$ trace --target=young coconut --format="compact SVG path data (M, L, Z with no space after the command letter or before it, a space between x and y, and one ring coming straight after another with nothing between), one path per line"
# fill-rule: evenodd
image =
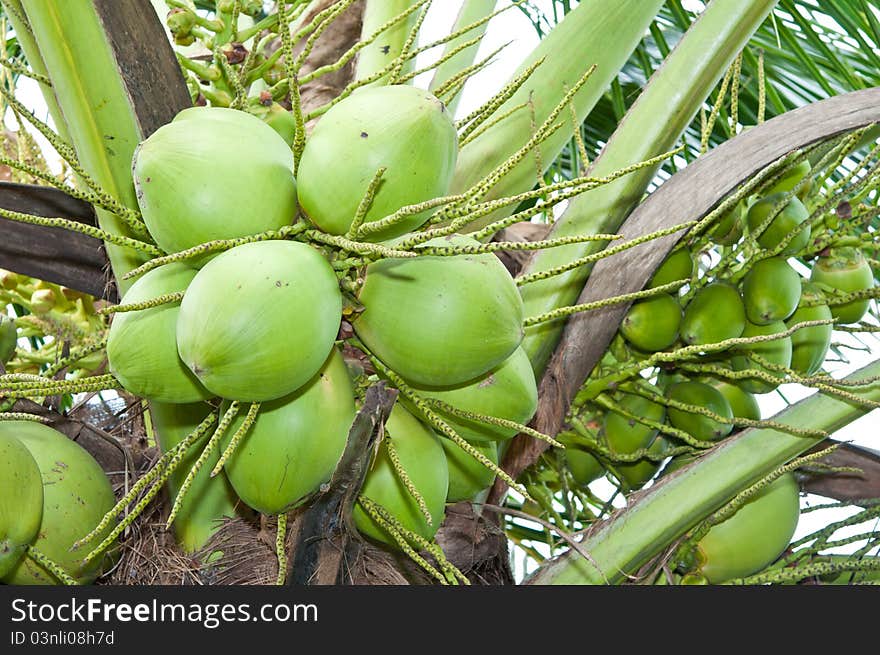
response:
M70 551L73 544L88 534L114 506L115 498L111 485L104 472L91 455L74 441L49 426L30 421L1 421L0 433L17 439L27 448L41 472L43 488L43 511L37 539L33 544L35 548L58 565L80 584L88 584L95 580L112 561L113 555L107 553L83 567L82 560L84 551ZM30 557L26 555L0 581L14 585L58 584L58 580ZM100 543L112 529L112 524L96 536L94 543Z
M701 562L700 572L713 584L719 584L728 580L748 576L760 571L777 559L788 545L797 527L800 509L798 484L793 474L786 473L772 482L725 521L712 527L698 544L698 558Z
M719 416L729 420L734 416L731 406L723 394L718 390L710 385L694 381L684 381L670 386L666 392L666 397L670 400L685 404L704 408ZM718 440L728 435L733 430L733 424L722 422L701 414L669 406L668 410L669 422L675 427L686 432L696 439L703 441Z
M617 412L609 410L606 414L603 423L603 433L606 444L613 453L627 455L646 448L651 455L662 455L670 445L659 433L658 428L647 425ZM647 458L629 463L612 463L614 471L629 490L641 487L656 474L662 462ZM666 408L661 404L636 394L624 393L617 400L617 405L623 410L636 417L660 424L665 422Z
M693 275L696 263L690 250L686 247L680 247L669 254L657 269L646 286L648 288L654 288L665 285L681 279L690 279Z
M758 238L758 242L762 248L769 250L777 247L792 232L800 228L781 252L782 255L792 255L804 249L809 242L811 234L811 228L809 224L804 222L809 218L809 212L801 201L796 197L792 197L775 218L770 223ZM766 196L750 207L747 216L749 229L754 232L765 222L776 204L784 200L784 194L779 193Z
M214 450L194 478L173 522L174 533L177 541L187 553L194 553L202 549L220 526L223 518L236 516L236 506L240 503L225 474L209 477L221 454ZM162 452L168 452L196 429L213 409L206 403L177 404L155 403L150 406L150 412L154 419L156 434ZM201 453L204 444L198 443L187 452L179 467L171 475L167 483L172 504L176 498L189 471Z
M786 172L765 194L769 195L791 191L799 182L811 172L812 168L810 161L808 159L804 159Z
M292 152L281 136L258 118L246 112L216 107L193 107L181 111L173 121L160 128L139 145L134 155L133 172L138 201L146 226L160 248L170 253L184 250L207 241L243 237L291 224L296 215L297 205Z
M386 423L384 439L390 439L399 459L401 466L424 501L431 519L430 525L420 509L417 501L410 493L396 471L385 445L380 445L360 493L383 508L404 527L427 539L432 539L443 520L445 503L448 492L448 465L439 437L406 410L400 403L396 402ZM396 548L397 544L393 537L381 527L357 503L353 513L354 524L361 533L373 539Z
M440 442L446 454L449 476L447 502L452 503L474 499L477 494L486 489L492 484L495 478L495 473L489 469L450 439L441 436ZM482 446L475 446L479 451L497 466L498 463L498 445L493 443Z
M523 425L531 420L537 408L538 396L534 373L527 355L519 346L511 356L495 368L474 380L456 386L442 387L411 385L420 395L442 401L459 410L509 420ZM474 444L485 444L512 438L518 431L514 428L504 427L458 416L438 407L437 411L461 437ZM408 409L419 415L417 409L408 405Z
M306 384L293 393L278 399L261 404L257 417L225 465L226 474L236 493L250 507L265 514L282 514L295 507L329 480L345 448L350 428L356 412L352 384L343 358L337 349L333 348L322 369ZM225 434L221 444L224 451L245 419L244 413L239 413ZM229 405L228 401L221 406L221 412L225 412Z
M746 317L742 299L736 288L725 282L715 282L698 290L685 309L680 331L682 340L689 345L701 345L717 343L728 339L740 337L745 327Z
M789 336L766 341L739 346L734 350L746 353L751 352L773 364L788 368L791 364L792 354L792 340ZM786 331L786 325L781 320L762 326L747 321L742 337L773 335ZM743 354L731 357L731 366L736 371L756 370L782 379L784 374L769 371L762 365L752 361L747 355ZM774 383L756 378L739 379L737 383L743 390L756 394L761 394L771 392L778 386L779 382Z
M833 328L832 324L826 324L799 329L791 335L792 349L791 369L803 375L810 376L818 372L822 367L831 343ZM824 296L817 286L807 281L803 281L801 301L797 309L786 322L788 329L801 322L820 320L831 320L833 316L832 311L824 301Z
M277 399L298 389L312 378L324 364L336 338L341 321L342 298L333 269L317 250L303 243L278 240L241 245L220 254L201 269L190 284L180 305L176 333L179 356L208 390L226 399L250 402L258 402Z
M564 456L570 472L575 482L582 487L586 487L604 474L605 468L601 463L593 454L574 445L566 443L566 447L564 451Z
M819 257L812 270L811 281L817 284L826 286L833 290L846 293L871 289L874 285L874 276L870 265L860 249L847 247L835 249L828 255ZM841 304L830 304L832 316L841 324L850 324L859 322L868 310L870 299L856 300Z
M756 325L766 325L787 319L796 310L801 294L801 277L782 257L774 257L757 261L745 276L743 283L743 296L747 319Z
M28 547L36 538L42 521L43 503L43 484L39 467L27 448L7 430L0 433L0 579L17 565Z
M5 314L0 314L0 362L5 364L14 356L17 346L18 333L14 319Z
M452 117L441 102L429 92L407 85L371 87L359 90L333 107L322 117L307 141L297 170L299 203L311 221L330 234L346 234L367 191L379 168L385 168L381 183L365 216L365 224L384 218L403 207L447 195L457 158L457 134ZM393 226L369 235L370 240L386 240L416 230L430 217L430 210L412 215Z
M176 328L180 307L180 302L170 302L143 310L117 313L113 318L107 340L107 354L110 370L130 393L149 399L165 403L193 403L213 396L179 357L176 338ZM176 261L151 270L136 281L125 294L121 304L134 304L151 300L162 295L185 291L195 276L196 270Z
M518 289L501 261L492 254L385 258L369 265L358 297L365 310L352 323L358 336L375 355L409 381L423 386L454 386L471 381L499 365L513 353L523 339L523 304ZM473 238L452 235L431 240L425 246L451 247L479 244Z
M669 294L661 294L634 303L629 309L620 326L620 331L623 336L633 347L644 352L655 352L669 348L678 338L682 315L682 310L677 298Z

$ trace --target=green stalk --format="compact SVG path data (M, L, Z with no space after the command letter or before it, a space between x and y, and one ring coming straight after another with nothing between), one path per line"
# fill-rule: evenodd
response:
M592 0L580 4L568 14L532 52L515 73L512 79L543 58L543 62L527 82L491 116L501 116L515 107L532 100L536 122L539 126L545 120L568 89L572 88L595 63L596 69L592 76L573 98L572 102L578 121L583 121L621 69L643 36L664 0ZM517 111L490 128L463 148L459 154L451 193L460 193L470 187L520 148L526 135L532 133L530 111ZM488 195L489 199L523 192L535 186L535 167L532 157L528 157L501 180ZM542 161L548 167L570 139L570 130L560 129L540 145ZM493 215L474 225L474 229L487 224L499 216Z
M480 45L475 45L461 51L436 68L428 90L434 91L453 77L474 63ZM494 10L498 0L464 0L454 26L451 31L455 32L490 15ZM443 54L450 52L465 42L484 34L489 23L485 23L480 26L447 43ZM454 116L461 97L461 91L446 103L450 113Z
M131 209L138 209L130 171L132 155L141 138L130 103L99 19L91 2L57 2L50 0L26 0L23 4L56 98L70 134L71 141L85 170L112 196ZM122 274L146 262L146 257L133 249L106 243L107 253L122 294L132 282L122 281ZM125 224L115 215L99 209L97 213L100 227L108 232L122 236L133 237Z
M19 43L31 69L40 76L48 77L47 71L36 43L33 38L28 24L24 22L26 16L20 0L2 0L6 15L12 26ZM63 138L68 139L66 124L51 87L40 81L39 85L56 130Z
M821 439L794 435L766 428L748 430L724 442L678 474L661 482L627 509L601 525L581 546L591 556L602 573L580 555L568 553L542 567L529 582L533 584L596 584L621 582L713 511L720 507L749 485L819 443ZM795 427L834 432L871 410L834 397L816 394L788 407L773 419ZM852 391L862 398L871 401L880 401L880 382ZM880 360L852 374L847 380L865 379L880 375Z
M405 20L385 31L372 43L359 53L356 67L355 80L363 80L385 68L401 55L410 30L413 26L419 12L417 11ZM365 40L382 26L404 12L410 7L415 4L417 0L366 0L364 9L361 36ZM387 84L387 77L376 81L372 85Z
M776 4L776 0L713 0L666 59L627 114L588 173L598 177L651 158L671 149L729 66ZM640 200L657 171L658 166L645 168L576 197L553 227L553 237L615 232ZM535 316L576 302L591 269L586 266L530 285L521 290L527 316ZM536 371L541 371L546 365L559 339L565 323L564 318L528 329L523 345ZM593 242L585 244L540 251L528 262L524 275L544 271L601 250L606 244Z

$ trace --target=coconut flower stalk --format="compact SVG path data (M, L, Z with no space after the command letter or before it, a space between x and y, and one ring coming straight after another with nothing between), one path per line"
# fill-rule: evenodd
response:
M775 0L713 0L650 81L589 171L591 175L600 176L650 158L671 149L729 66L776 4ZM616 231L642 197L657 171L657 166L640 170L575 198L553 227L553 237ZM575 302L592 267L583 266L562 275L528 285L522 291L527 316L537 315ZM558 341L564 322L559 320L527 330L524 346L537 372L544 369ZM587 244L537 252L526 265L523 275L551 269L604 248L604 244Z

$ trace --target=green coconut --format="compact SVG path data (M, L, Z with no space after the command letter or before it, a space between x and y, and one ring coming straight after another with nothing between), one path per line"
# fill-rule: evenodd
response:
M190 284L180 305L176 334L179 356L207 389L223 398L249 402L273 400L295 391L315 375L327 359L341 323L342 298L333 269L317 250L303 243L279 240L252 243L238 246L219 255L201 269Z
M359 297L364 310L352 323L358 337L384 362L409 381L424 386L452 386L471 381L498 366L514 352L523 338L523 304L517 287L500 260L492 254L447 256L426 256L382 259L369 265ZM446 247L473 245L479 243L470 237L454 236L430 240L427 245Z
M582 487L586 487L604 474L605 470L602 464L593 454L574 445L566 443L566 447L563 451L568 468L575 482Z
M811 376L821 370L831 343L833 328L831 324L826 324L802 328L791 334L792 348L791 368L802 375ZM824 302L824 296L814 284L804 281L803 286L801 301L797 309L786 322L786 326L790 328L799 323L810 321L829 320L833 318L832 310Z
M695 381L678 382L666 390L666 396L669 400L706 409L719 416L729 420L734 416L731 406L723 394L713 386ZM699 413L673 407L668 407L669 422L675 427L686 432L696 439L703 441L718 440L728 435L733 430L733 424L722 422Z
M768 195L791 191L800 181L810 173L812 168L809 160L804 159L784 173L780 179L765 193Z
M791 366L792 353L792 341L790 336L738 346L734 351L747 352L752 352L772 364L787 367ZM774 335L787 331L785 323L778 321L765 325L757 325L747 321L742 337ZM732 356L731 365L735 371L742 371L753 370L769 374L782 380L784 374L772 372L743 354ZM756 378L747 378L737 381L738 386L751 393L760 394L767 393L774 390L778 386L778 382L774 383Z
M668 284L681 279L690 279L693 274L695 266L695 262L691 251L686 247L680 247L669 254L656 270L646 286L648 288L654 288Z
M714 585L733 579L749 576L762 570L777 559L787 547L797 527L800 509L798 484L793 474L787 473L776 479L725 521L713 526L698 544L701 573Z
M293 393L261 405L255 422L225 465L225 471L236 493L249 507L266 514L281 514L296 506L319 489L321 485L329 480L345 448L350 428L356 412L352 385L343 357L334 347L322 369L306 384ZM245 419L246 411L243 407L224 436L222 447L226 447ZM228 407L228 401L220 409L225 412Z
M457 134L452 117L441 102L429 92L407 85L372 87L360 90L335 105L322 117L307 141L297 170L299 203L311 221L330 234L346 234L368 188L379 168L386 168L381 184L365 217L366 224L381 219L403 207L447 195L457 159ZM430 217L430 211L422 211L393 226L372 234L369 239L383 240L402 235L419 227Z
M527 424L532 418L537 408L538 396L534 373L525 351L520 347L502 363L487 373L472 381L452 387L431 387L411 385L420 395L439 400L463 411L509 420L521 424ZM489 424L465 418L437 409L444 419L463 438L472 443L482 444L509 439L516 435L517 429ZM417 415L417 410L410 407Z
M698 381L709 385L719 391L729 404L732 411L733 417L759 421L762 417L760 407L754 395L737 385L715 377L708 376L699 379Z
M0 314L0 361L4 364L8 362L13 356L16 350L18 337L15 322L12 318L5 314Z
M391 439L403 469L424 500L432 520L429 524L396 472L384 446L380 446L362 487L361 494L382 507L404 527L427 539L432 539L443 520L449 478L447 461L439 437L406 410L401 404L396 403L385 426L385 439ZM376 523L360 506L356 505L353 514L355 525L362 534L397 549L397 544L391 535Z
M203 548L220 526L223 518L236 516L237 497L224 473L212 478L210 473L219 459L219 452L215 451L207 458L202 467L193 479L190 487L180 506L173 524L174 533L177 541L187 553L193 553ZM177 404L155 403L149 406L161 451L168 452L194 431L213 409L205 403ZM180 489L192 466L201 454L205 443L201 441L188 450L179 467L170 477L167 484L172 502L176 499Z
M874 276L870 265L859 248L835 248L829 255L819 257L812 269L811 281L842 293L848 293L871 289L874 285ZM870 299L853 300L845 303L833 303L833 296L829 295L829 303L832 315L841 324L850 324L859 322L867 311L870 304Z
M744 230L745 218L749 206L747 198L743 198L736 205L721 216L717 221L709 232L710 239L717 244L730 246L738 242L742 235Z
M179 301L142 310L115 314L108 334L107 355L110 369L128 392L148 399L166 403L192 403L210 398L213 394L205 388L179 357L176 338L176 328L180 307ZM122 299L122 304L134 304L150 300L162 295L185 291L197 272L181 263L170 263L149 271L133 284Z
M607 411L603 423L603 433L606 444L613 454L630 455L641 449L647 449L651 455L662 455L670 445L659 433L658 429L613 411ZM624 484L631 489L639 488L654 476L659 469L661 462L646 458L634 462L622 463L612 462L613 469ZM618 406L631 415L660 424L665 422L666 408L661 404L636 394L623 393L616 400Z
M796 197L792 197L761 234L757 239L762 248L769 250L776 248L791 233L797 231L780 253L784 255L792 255L804 249L810 241L811 229L809 223L805 223L809 217L809 212L801 201ZM784 200L785 196L781 193L776 193L765 197L751 206L747 215L749 229L755 232L769 217L771 212L776 205Z
M682 310L677 298L669 294L660 294L655 296L636 302L629 309L620 326L620 332L629 343L637 349L646 352L656 352L669 347L678 339L682 315Z
M9 431L1 431L0 436L0 580L16 566L23 556L27 548L37 537L42 519L43 505L43 483L39 467L27 448Z
M787 319L796 310L801 294L801 277L782 257L774 257L755 262L745 277L743 283L743 299L748 320L755 324L764 325Z
M43 511L38 536L33 546L57 564L80 584L88 584L95 580L114 559L113 553L108 553L83 567L82 559L89 549L102 541L112 529L112 524L97 535L94 540L78 551L70 551L73 544L88 534L115 505L114 493L107 476L91 455L74 441L49 426L30 421L1 421L0 433L16 438L27 448L41 472L43 487ZM59 584L55 577L26 555L0 581L15 585Z
M192 107L184 110L141 143L134 154L133 173L138 202L147 228L159 246L167 252L177 252L212 240L244 237L291 224L297 213L296 189L292 152L281 136L258 118L246 112L216 107Z
M689 345L701 345L717 343L730 339L740 337L745 326L746 317L742 298L736 288L725 282L715 282L704 287L697 292L685 308L680 331L682 340Z
M477 494L490 486L495 478L495 473L489 469L450 439L441 436L440 441L446 455L449 475L447 502L452 503L474 499ZM496 465L498 464L498 446L493 443L482 446L475 446L480 452Z
M292 113L276 102L272 102L269 106L259 105L257 109L251 110L254 114L279 134L289 146L292 146L296 136L297 126L296 120Z

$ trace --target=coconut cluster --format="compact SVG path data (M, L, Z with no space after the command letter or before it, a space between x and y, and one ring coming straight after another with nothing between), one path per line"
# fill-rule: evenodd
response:
M225 449L241 430L246 431L223 468L230 485L247 505L266 514L281 514L306 501L329 480L343 452L358 404L352 372L340 351L343 308L365 358L374 358L380 374L403 380L414 395L455 409L442 415L469 446L465 448L433 430L420 402L402 393L383 431L387 446L378 448L361 492L414 534L430 539L442 521L446 502L470 499L495 479L473 453L497 464L499 444L518 430L467 417L480 414L516 423L529 422L537 405L535 377L520 343L523 337L523 306L518 290L506 269L494 255L453 252L478 243L461 234L431 240L410 249L412 256L372 257L358 272L357 284L341 285L332 237L354 240L353 223L365 227L360 242L395 247L422 227L433 214L430 208L407 211L401 220L381 222L401 210L447 195L457 155L457 131L444 105L429 93L407 85L363 89L330 108L308 139L295 172L293 154L284 134L253 115L230 109L198 107L185 110L139 145L133 161L134 184L145 224L157 245L169 254L191 251L141 275L121 299L127 310L115 314L106 347L111 371L127 391L151 400L195 407L194 415L207 415L209 402L233 418L218 448ZM364 535L394 546L393 538L361 508L355 508L355 523ZM362 203L372 183L375 192L365 212ZM250 238L268 233L278 238ZM249 405L257 416L245 417Z
M840 295L874 287L872 269L859 248L834 248L822 252L805 278L787 260L810 244L811 228L803 198L812 185L810 161L803 161L785 174L764 194L743 199L715 223L708 235L717 246L734 246L748 234L768 256L750 263L744 274L734 276L705 271L700 286L688 293L658 293L632 304L621 324L617 345L624 358L638 358L679 347L706 347L699 360L743 375L733 379L672 369L661 371L655 384L641 383L637 389L626 387L613 393L613 408L600 412L594 435L615 457L647 453L633 461L607 462L572 443L564 453L575 482L585 486L609 470L625 490L639 489L658 474L662 462L681 441L672 435L679 434L703 443L724 439L734 430L734 420L758 421L762 418L756 395L774 391L786 376L779 370L788 369L806 378L820 371L830 346L833 320L843 325L859 322L868 309L869 300L840 301ZM697 560L687 565L712 583L752 574L773 561L788 544L798 521L797 483L785 475L727 521L712 528L697 548ZM670 253L646 285L650 289L697 277L695 256L685 244ZM718 345L728 340L755 337L777 337L723 348ZM677 470L687 458L673 457L661 475ZM754 524L772 527L762 539L754 539ZM779 336L806 321L826 321ZM748 377L747 372L757 372L761 377Z

